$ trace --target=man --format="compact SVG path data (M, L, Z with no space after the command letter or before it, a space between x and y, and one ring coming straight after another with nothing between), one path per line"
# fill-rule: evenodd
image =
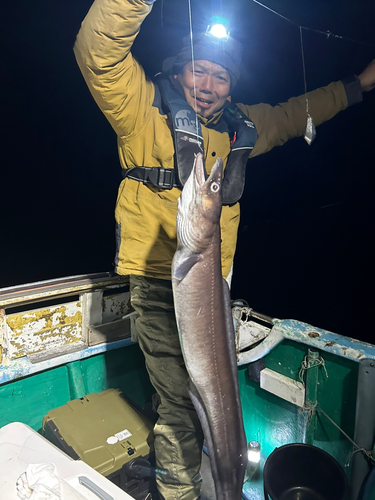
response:
M118 150L125 177L119 188L115 214L117 226L117 252L115 262L117 273L130 276L131 303L139 315L136 324L140 347L143 351L151 381L160 397L159 418L154 430L157 466L168 470L170 475L159 480L158 489L162 499L196 500L199 496L201 481L199 473L203 438L200 424L187 392L187 375L181 353L174 315L171 282L171 263L176 247L176 203L193 162L194 154L203 150L208 174L218 156L224 160L226 185L221 221L222 241L222 267L224 279L229 276L234 256L239 218L239 199L242 193L245 167L247 159L266 152L294 137L304 135L306 126L306 96L299 97L274 107L265 104L233 106L228 98L240 75L241 44L232 39L219 43L204 33L194 37L194 81L189 40L185 39L182 49L175 59L166 62L163 75L154 83L147 79L141 66L132 56L130 50L144 20L151 10L153 0L95 0L81 27L75 47L77 61L93 96L118 136ZM329 119L348 106L362 99L362 90L369 90L375 86L375 65L371 64L358 78L353 77L307 94L310 113L316 126Z

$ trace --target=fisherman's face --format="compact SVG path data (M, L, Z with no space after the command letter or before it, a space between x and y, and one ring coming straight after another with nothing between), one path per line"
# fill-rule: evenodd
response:
M175 76L180 83L184 91L185 97L188 103L197 113L203 117L209 117L222 107L230 93L230 77L227 71L220 65L204 60L198 60L194 62L194 72L192 62L185 65L181 73ZM195 72L196 104L194 93L194 74Z

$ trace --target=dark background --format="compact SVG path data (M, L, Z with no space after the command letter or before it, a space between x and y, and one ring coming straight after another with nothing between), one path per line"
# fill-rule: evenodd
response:
M114 207L120 175L115 135L93 100L76 65L72 49L80 24L91 5L91 0L19 0L2 7L2 25L1 94L2 102L0 287L70 275L112 270L114 251ZM235 265L232 298L245 298L255 310L280 318L292 317L346 335L372 342L375 234L374 236L375 94L373 90L363 101L318 128L316 141L309 147L303 139L295 139L286 145L249 162ZM212 1L192 0L193 28L205 29L211 15L224 15L232 21L231 33L245 44L244 63L247 75L232 97L238 102L276 104L304 91L299 29L249 0ZM364 44L303 31L308 91L360 71L375 57L375 2L367 0L267 0L266 4L300 25L345 36ZM160 70L163 59L176 53L181 39L189 31L188 0L158 0L136 41L133 52L143 64L149 77Z

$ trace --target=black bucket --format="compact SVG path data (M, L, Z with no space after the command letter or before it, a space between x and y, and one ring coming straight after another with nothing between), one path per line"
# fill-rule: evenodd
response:
M294 443L277 448L270 454L265 463L263 471L264 492L265 500L307 500L346 500L348 496L348 482L344 470L332 456L319 448L309 445Z

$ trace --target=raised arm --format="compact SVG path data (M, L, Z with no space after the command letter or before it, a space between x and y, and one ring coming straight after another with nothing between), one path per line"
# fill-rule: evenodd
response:
M74 48L76 59L87 84L96 102L111 124L118 136L123 137L131 135L134 130L139 130L147 116L147 111L153 102L154 89L152 83L147 80L141 66L132 56L130 51L133 43L140 30L141 25L146 16L150 13L153 0L95 0L81 26Z
M367 92L375 88L375 59L370 62L370 63L358 77L360 81L362 89L363 92Z
M251 157L265 153L274 147L282 145L293 137L304 136L307 118L306 107L306 97L308 100L310 113L316 126L334 117L337 113L362 100L362 93L360 80L354 76L338 82L334 82L325 87L320 88L301 96L292 98L286 102L273 106L266 104L261 104L250 106L239 105L244 112L251 118L257 129L259 136L252 153Z

